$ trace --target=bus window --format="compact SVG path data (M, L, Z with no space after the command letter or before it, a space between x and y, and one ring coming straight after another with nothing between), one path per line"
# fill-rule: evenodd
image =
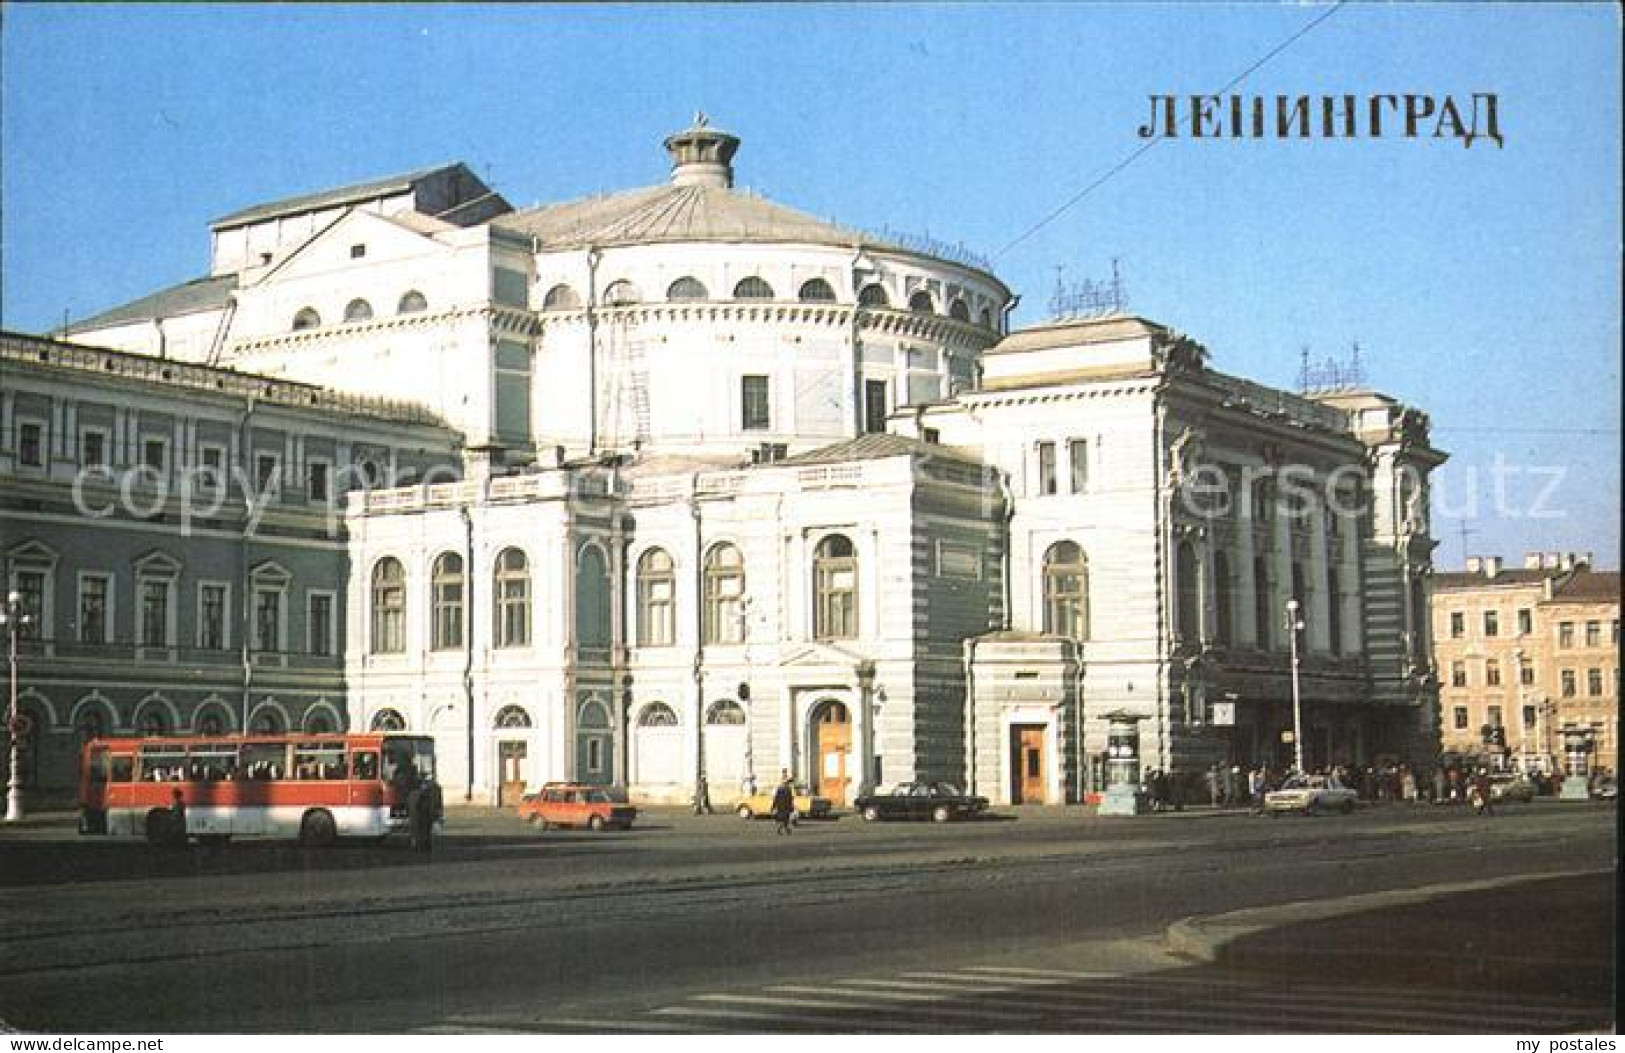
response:
M179 781L186 777L185 767L186 759L184 748L177 746L143 746L140 751L140 780L145 781Z
M434 739L427 737L390 737L384 743L384 774L386 780L393 781L393 771L404 762L408 762L419 776L430 779L435 777Z
M344 746L342 742L328 743L314 743L296 746L294 753L294 777L300 780L334 780L344 778Z
M126 754L120 754L112 757L110 767L110 782L117 783L127 783L133 781L134 758Z
M243 744L240 751L240 777L250 780L275 780L287 777L287 747L285 743L262 743L252 742Z
M189 777L197 781L223 781L236 778L236 769L238 761L238 751L235 745L210 743L194 745L189 750Z
M352 757L353 771L353 778L357 780L370 781L378 778L378 753L371 751L355 753Z

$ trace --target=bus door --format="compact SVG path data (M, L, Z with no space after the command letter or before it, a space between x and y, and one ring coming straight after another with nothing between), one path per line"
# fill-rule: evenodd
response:
M379 778L379 753L375 747L354 750L350 755L349 790L349 805L363 807L377 807L384 803Z

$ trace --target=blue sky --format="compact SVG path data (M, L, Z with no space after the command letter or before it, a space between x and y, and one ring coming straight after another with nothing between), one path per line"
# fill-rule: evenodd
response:
M923 233L994 256L997 273L1023 296L1016 323L1042 320L1056 279L1103 278L1120 259L1132 309L1201 339L1219 368L1283 386L1295 384L1300 351L1341 356L1358 340L1373 384L1428 411L1452 461L1438 474L1435 510L1441 567L1460 566L1465 521L1468 550L1516 557L1529 548L1595 550L1604 565L1618 566L1621 330L1620 20L1612 5L1346 5L1250 75L1235 92L1259 96L1496 93L1506 145L1423 139L1162 141L1027 240L1000 250L1138 148L1151 94L1215 92L1329 9L1299 5L926 4L894 6L6 6L0 24L3 325L36 332L206 272L209 219L251 204L448 161L465 160L519 206L664 181L668 168L659 141L702 109L743 139L738 180L784 203L851 224Z

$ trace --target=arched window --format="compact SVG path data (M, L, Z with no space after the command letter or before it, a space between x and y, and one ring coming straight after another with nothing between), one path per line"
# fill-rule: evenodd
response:
M814 634L817 639L855 639L858 634L858 566L854 547L847 537L838 534L825 537L815 549L814 566L816 606Z
M529 646L531 634L531 583L527 556L519 548L507 548L500 553L495 564L493 584L494 608L494 645L499 648Z
M303 307L293 317L292 327L294 331L316 328L322 324L320 316L315 309L308 307Z
M708 291L702 283L693 277L684 276L671 283L667 290L667 301L682 302L703 301L708 299Z
M1214 553L1214 582L1216 622L1214 635L1219 645L1230 646L1234 641L1234 584L1228 555L1222 550Z
M303 723L303 730L309 734L332 734L336 729L333 721L325 710L315 709L306 713Z
M1186 539L1177 545L1175 563L1175 638L1189 642L1198 642L1201 637L1201 589L1199 561L1193 543Z
M407 726L405 719L399 711L391 708L385 708L376 712L371 720L370 729L375 732L405 731Z
M916 313L930 314L935 313L935 303L931 294L924 289L915 291L909 298L909 310Z
M739 549L732 544L722 543L713 547L707 555L704 571L704 631L706 644L738 644L744 641L743 605L745 585L743 559Z
M281 734L286 730L285 723L281 714L278 710L269 706L264 706L253 716L250 727L250 734Z
M642 295L640 290L630 281L623 279L611 283L604 291L604 301L606 305L613 306L636 304L642 302Z
M579 707L577 724L578 728L601 728L606 729L611 726L608 709L603 703L596 701L587 701Z
M135 719L135 727L138 735L147 737L168 735L171 729L167 714L161 705L154 703L144 703Z
M743 279L736 284L733 291L733 297L737 300L753 299L758 300L770 300L774 298L774 292L771 286L764 280L756 276L751 276Z
M369 320L373 317L373 311L369 302L364 299L356 298L349 302L345 308L344 317L344 322L353 322Z
M498 711L493 721L493 727L499 729L525 729L533 727L532 721L528 713L523 707L516 705L507 705Z
M654 548L646 552L638 561L636 586L638 618L637 629L637 644L646 647L665 647L674 644L675 617L674 604L675 581L674 564L670 556L662 549Z
M834 302L836 298L835 291L827 281L821 278L813 278L803 283L798 292L798 299L803 302Z
M405 314L418 313L426 310L428 306L426 298L422 293L416 290L410 290L401 297L398 303L397 314Z
M1043 565L1044 631L1080 642L1089 640L1088 570L1087 561L1080 547L1072 541L1060 541L1051 546L1045 554Z
M645 706L640 712L638 718L638 726L643 727L674 727L679 725L679 720L675 712L667 704L660 702L654 702Z
M376 562L372 575L372 620L371 649L373 653L402 653L405 648L405 576L403 564L395 557L386 557Z
M546 294L543 301L543 310L568 310L579 309L581 305L580 297L568 284L560 283L551 287Z
M949 316L954 319L963 322L969 322L970 316L968 307L962 298L955 298L950 305L949 310Z
M433 564L431 576L432 631L431 648L438 650L459 648L463 646L464 632L465 575L463 558L459 553L447 552L439 556Z
M198 734L206 736L218 736L229 732L229 723L220 709L215 705L211 705L196 717L195 723Z
M595 545L586 545L581 551L578 559L576 589L576 638L579 645L586 647L605 647L611 643L610 586L607 564L601 549Z
M743 709L738 703L731 700L724 699L713 703L706 713L706 725L739 726L746 724L746 717Z
M884 287L878 283L871 283L861 289L858 300L860 306L885 308L890 306L889 297Z

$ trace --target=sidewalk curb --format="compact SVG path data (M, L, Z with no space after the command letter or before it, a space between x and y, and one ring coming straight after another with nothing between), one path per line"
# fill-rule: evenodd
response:
M1163 938L1164 947L1171 953L1203 963L1219 962L1229 944L1257 933L1297 923L1325 920L1388 907L1408 906L1461 893L1484 891L1550 879L1615 874L1615 867L1528 874L1355 895L1332 900L1303 901L1234 911L1215 915L1189 917L1168 925Z

